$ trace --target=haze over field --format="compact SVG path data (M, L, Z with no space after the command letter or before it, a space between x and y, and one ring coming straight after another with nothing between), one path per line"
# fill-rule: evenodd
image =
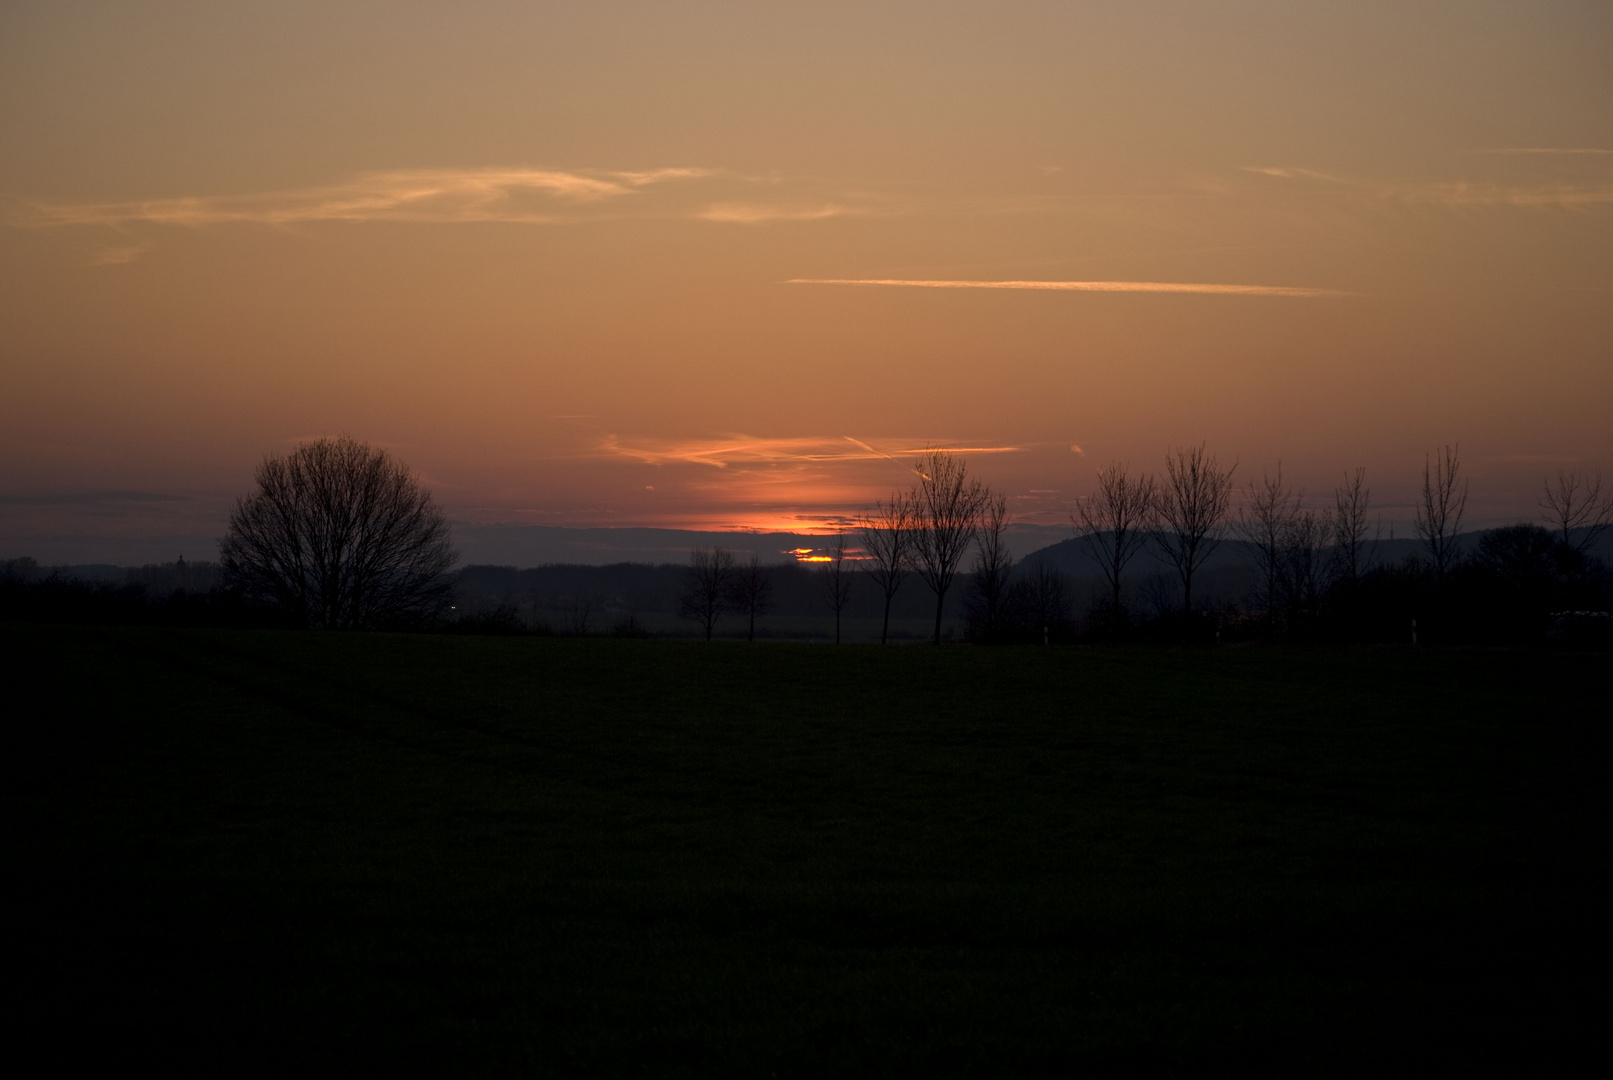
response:
M216 538L261 455L339 432L389 449L416 469L460 523L813 531L910 482L909 456L929 444L959 449L1027 524L1058 525L1108 461L1160 468L1167 447L1204 441L1244 479L1273 467L1316 494L1362 464L1387 519L1406 521L1427 450L1460 442L1474 526L1533 516L1541 476L1560 468L1613 469L1613 9L1605 3L1180 3L685 4L5 4L0 22L0 556L137 563Z

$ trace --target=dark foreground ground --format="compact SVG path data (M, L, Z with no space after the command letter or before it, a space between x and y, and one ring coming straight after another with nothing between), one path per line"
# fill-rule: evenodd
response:
M240 1071L260 1065L593 1073L823 1075L846 1071L1010 1074L1399 1071L1467 1063L1550 1066L1593 1044L1604 1021L1602 895L1590 885L1606 868L1607 658L1535 652L1157 651L705 645L676 642L3 627L11 862L13 1027L63 1066L83 1057Z

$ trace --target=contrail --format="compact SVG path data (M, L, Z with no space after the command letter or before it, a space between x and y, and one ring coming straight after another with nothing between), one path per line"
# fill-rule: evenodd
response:
M896 459L890 455L878 450L867 443L849 436L843 436L846 440L867 451L889 460L895 461Z
M1336 298L1357 295L1341 290L1308 287L1191 283L1114 281L986 281L952 280L850 279L789 279L786 284L877 286L961 289L992 289L1135 293L1178 293L1315 298Z

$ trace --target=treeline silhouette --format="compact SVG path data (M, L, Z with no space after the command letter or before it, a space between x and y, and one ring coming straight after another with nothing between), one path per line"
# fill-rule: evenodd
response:
M1540 503L1543 521L1463 533L1467 486L1456 447L1445 447L1425 463L1414 541L1383 540L1362 469L1347 474L1319 509L1283 481L1281 468L1243 485L1202 446L1175 449L1158 476L1113 464L1099 471L1097 489L1074 509L1071 538L1014 563L1006 542L1011 519L1006 498L972 476L960 456L937 448L915 458L915 485L894 493L827 543L813 565L769 563L713 545L694 548L687 565L448 569L454 558L445 517L406 468L383 452L345 438L312 442L260 466L257 490L237 502L219 564L185 562L80 574L21 558L0 564L0 620L192 626L423 630L491 634L668 634L725 636L841 638L846 619L879 626L879 640L955 637L984 645L1082 642L1207 644L1260 640L1461 644L1603 644L1613 637L1613 576L1598 547L1613 522L1613 500L1602 494L1600 478L1569 471L1547 480Z
M1274 616L1262 602L1255 581L1256 556L1246 543L1231 539L1201 573L1205 604L1191 617L1183 616L1174 572L1145 556L1127 573L1125 622L1117 629L1108 600L1108 585L1076 537L1033 554L1013 565L1005 600L992 623L985 620L972 573L963 575L945 614L964 640L985 644L1157 643L1266 641L1412 643L1414 620L1418 644L1595 644L1613 636L1613 584L1605 559L1592 552L1568 556L1540 526L1523 525L1461 535L1459 553L1441 586L1428 561L1409 550L1416 541L1384 541L1358 580L1333 580L1313 603L1286 596ZM622 563L617 565L467 566L451 574L452 604L434 620L395 625L392 629L474 634L643 636L676 633L676 616L687 570L683 565ZM272 603L255 602L222 584L216 564L197 562L99 570L95 581L75 576L76 567L42 567L29 558L0 562L0 621L240 628L294 628L296 619ZM833 640L833 614L819 567L793 561L764 567L771 601L756 627L757 638ZM929 639L932 598L920 589L903 589L891 608L893 642ZM881 592L864 570L855 570L846 615L877 636L884 608ZM743 635L745 624L724 611L716 627L717 636Z
M297 625L293 618L279 606L250 598L237 589L225 587L217 563L176 561L168 564L150 564L135 568L107 567L44 567L30 556L0 561L0 620L14 622L233 628L283 628Z

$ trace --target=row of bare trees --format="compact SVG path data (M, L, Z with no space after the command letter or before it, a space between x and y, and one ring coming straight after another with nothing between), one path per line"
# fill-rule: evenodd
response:
M732 552L714 545L693 548L679 602L679 616L695 621L702 627L706 639L711 640L719 616L728 613L736 613L747 617L747 640L754 640L756 619L771 608L772 585L758 555L753 553L747 563L739 564Z
M1180 448L1167 455L1165 476L1142 472L1132 474L1124 464L1114 464L1099 470L1097 491L1079 503L1071 520L1090 555L1102 570L1110 590L1110 617L1118 619L1123 610L1122 591L1125 568L1148 545L1174 567L1182 587L1184 612L1191 612L1193 577L1221 543L1233 493L1233 475L1237 464L1223 468L1202 444L1196 447Z
M977 556L977 580L982 575L1005 586L1011 565L1004 534L1008 521L1006 500L993 494L983 482L969 475L966 462L948 451L933 449L924 453L915 465L918 481L906 492L897 491L876 504L875 511L861 520L859 528L866 554L866 571L882 592L884 602L881 643L888 642L890 611L894 598L909 573L916 573L936 597L933 642L940 644L945 601L965 557L985 526L986 537Z
M1174 567L1181 586L1183 613L1192 614L1194 576L1230 533L1244 541L1255 562L1257 594L1274 621L1281 607L1314 605L1331 570L1354 580L1367 568L1370 496L1363 469L1356 469L1334 490L1331 514L1305 508L1302 493L1284 483L1281 468L1246 484L1243 505L1232 515L1236 464L1224 467L1202 445L1177 449L1167 455L1164 475L1131 471L1122 463L1100 469L1096 492L1080 501L1071 520L1091 557L1100 568L1109 587L1108 615L1118 621L1124 610L1122 591L1126 567L1147 548ZM1456 487L1458 464L1454 449L1449 448L1426 476L1418 529L1427 536L1441 575L1447 564L1465 503L1466 487Z
M821 571L822 595L835 616L835 641L840 642L842 620L858 570L867 575L880 590L884 601L881 643L888 642L891 605L906 579L915 573L935 595L933 642L940 643L945 602L972 547L977 552L973 575L977 590L993 608L1006 599L1012 560L1005 538L1009 520L1006 498L993 495L985 483L970 475L965 460L950 452L937 449L925 452L915 464L916 483L908 490L894 492L858 523L864 550L862 559L849 559L849 535L843 531L833 539ZM714 546L694 549L680 602L680 614L699 623L709 640L720 615L733 610L749 613L752 639L755 616L767 610L766 574L755 555L747 567L736 567L732 554Z
M1107 582L1106 616L1123 621L1125 572L1136 556L1148 549L1176 571L1184 616L1194 613L1194 578L1226 538L1238 538L1255 563L1257 596L1272 624L1314 615L1333 582L1357 582L1372 566L1378 539L1364 467L1345 474L1323 510L1306 506L1304 493L1285 482L1281 467L1247 483L1234 513L1236 463L1223 467L1203 444L1171 450L1162 474L1131 471L1121 463L1100 469L1096 491L1080 501L1070 521ZM1014 581L1007 499L970 474L965 460L950 452L932 448L915 463L916 484L893 493L857 522L862 557L850 558L847 532L836 534L821 565L821 594L834 615L836 643L858 571L867 576L883 595L882 644L889 640L891 607L908 576L917 574L936 599L931 641L940 643L946 598L973 550L968 611L972 631L989 640L1014 620L1048 627L1068 602L1063 581L1048 567ZM757 556L743 568L719 548L695 550L681 612L700 623L709 639L717 616L727 610L748 614L751 638L756 616L767 609L768 583ZM1457 446L1445 446L1426 460L1415 525L1437 583L1442 583L1459 558L1458 540L1469 492ZM1563 545L1582 551L1613 521L1613 501L1601 494L1600 479L1566 471L1547 483L1541 506Z
M1282 612L1313 611L1330 580L1356 581L1369 569L1379 532L1370 519L1370 495L1364 467L1348 472L1332 492L1331 507L1318 511L1305 506L1304 493L1284 482L1281 466L1246 485L1241 507L1231 515L1235 465L1222 468L1203 446L1178 449L1168 455L1163 478L1116 464L1099 470L1097 491L1081 501L1071 521L1107 580L1111 615L1122 612L1122 575L1133 558L1149 546L1174 567L1181 582L1183 611L1191 614L1193 576L1228 534L1243 540L1255 563L1257 595L1274 622ZM1442 583L1460 556L1458 541L1469 495L1457 446L1448 445L1426 458L1415 526L1437 583ZM1613 500L1602 496L1600 478L1568 470L1546 481L1540 505L1564 549L1582 554L1613 521Z
M446 517L414 475L389 454L346 437L307 441L285 456L268 455L258 467L255 490L236 502L220 552L223 581L247 600L273 603L300 625L336 629L427 624L444 615L452 592L448 572L455 560ZM1376 533L1369 521L1370 495L1362 468L1344 476L1327 511L1311 511L1278 471L1248 484L1242 508L1230 519L1236 464L1223 468L1202 444L1168 453L1162 477L1111 464L1099 472L1097 491L1080 502L1072 522L1109 582L1111 612L1120 615L1125 567L1149 544L1176 569L1185 613L1192 613L1194 577L1231 529L1255 552L1267 613L1312 607L1331 579L1358 580L1370 564ZM971 621L990 630L1010 607L1048 612L1062 602L1056 578L1011 582L1007 501L969 473L965 461L949 451L931 448L915 461L916 484L877 504L858 524L865 555L848 563L848 536L838 535L823 568L823 593L836 615L836 641L857 568L879 585L885 600L881 642L888 641L891 603L908 575L916 573L935 595L934 642L940 642L945 600L972 548ZM729 611L746 615L749 638L770 604L771 584L757 554L741 567L729 553L714 547L694 551L679 609L712 636L718 616ZM1547 546L1578 560L1613 523L1613 499L1603 495L1600 477L1568 470L1547 481L1540 506L1556 540L1531 524L1508 542L1517 548ZM1446 446L1426 459L1416 527L1439 585L1461 557L1458 540L1469 494L1457 447Z

